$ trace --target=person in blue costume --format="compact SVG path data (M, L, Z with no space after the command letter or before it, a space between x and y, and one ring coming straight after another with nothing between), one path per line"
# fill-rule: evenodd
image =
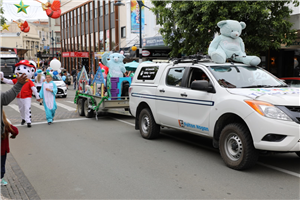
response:
M56 84L52 81L52 75L48 72L46 75L46 80L42 85L42 87L39 94L41 99L43 102L46 114L46 118L49 126L53 122L53 118L54 118L57 107L55 99L55 97L57 93L57 88Z

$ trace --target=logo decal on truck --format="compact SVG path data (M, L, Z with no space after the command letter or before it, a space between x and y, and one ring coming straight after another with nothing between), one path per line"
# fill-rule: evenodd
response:
M197 129L203 131L209 131L208 127L204 127L199 125L195 125L190 123L185 122L182 120L178 120L179 126L184 128L185 127Z

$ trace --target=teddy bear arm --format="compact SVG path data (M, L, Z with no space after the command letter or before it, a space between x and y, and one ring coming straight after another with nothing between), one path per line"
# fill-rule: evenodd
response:
M216 36L218 37L215 37L209 46L208 53L210 55L215 51L216 51L218 47L221 40L221 36Z

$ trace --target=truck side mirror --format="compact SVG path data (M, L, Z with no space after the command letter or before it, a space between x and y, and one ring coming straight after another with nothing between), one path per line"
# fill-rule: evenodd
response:
M200 80L196 81L193 81L191 85L191 89L195 90L204 91L211 93L215 93L215 90L211 82L209 82L205 80Z

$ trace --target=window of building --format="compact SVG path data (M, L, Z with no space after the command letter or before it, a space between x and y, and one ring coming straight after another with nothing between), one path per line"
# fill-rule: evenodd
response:
M81 18L82 20L80 21L84 22L84 7L81 7L81 11L82 15L81 13ZM80 12L79 11L79 13L80 13Z
M108 15L109 11L109 6L108 5L109 1L107 0L105 0L105 15Z
M88 4L85 5L86 17L86 21L90 20L89 19L89 13Z
M81 20L80 19L81 14L80 16L80 9L81 8L77 9L77 13L79 13L77 17L77 22L79 25Z
M70 19L71 23L70 21L71 26L73 26L73 14L74 13L70 12Z
M114 1L111 1L111 13L115 12L114 11Z
M94 18L97 18L98 16L98 8L95 8L94 11Z
M94 15L94 12L95 8L94 10L93 5L91 1L89 4L90 12L90 16L89 20L92 20Z
M111 50L113 50L116 46L116 41L115 32L115 28L112 28L111 31Z
M56 18L58 19L55 19L55 26L60 26L60 18Z
M100 0L100 9L99 16L103 16L103 2L104 1Z
M69 26L69 13L67 13L66 16L66 28L70 27Z
M121 28L121 38L126 38L126 26L122 27Z
M181 84L182 79L184 72L185 68L183 67L179 68L171 68L168 73L167 76L166 83L167 85L179 87Z

